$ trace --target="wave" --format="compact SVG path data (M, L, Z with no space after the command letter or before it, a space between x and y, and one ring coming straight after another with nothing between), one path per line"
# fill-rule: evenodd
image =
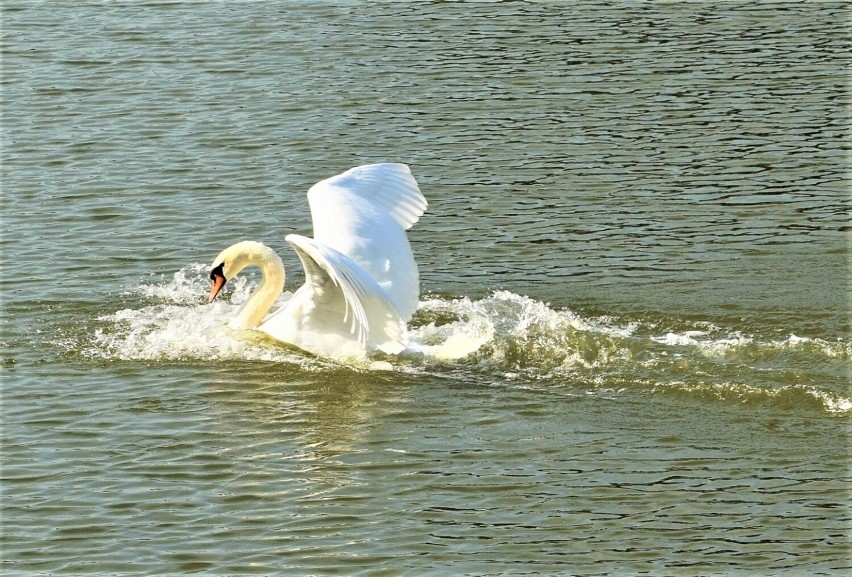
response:
M794 334L774 335L749 334L740 328L718 326L712 322L659 317L624 320L609 316L586 316L508 291L498 291L479 299L432 296L421 301L410 326L411 345L400 357L374 356L351 367L356 370L393 370L447 374L460 370L503 382L520 381L575 387L588 391L632 391L794 409L798 406L812 406L831 414L852 414L852 399L847 395L850 341L802 337ZM78 350L88 357L111 360L180 361L258 361L294 364L305 370L322 370L337 363L316 358L253 331L232 331L224 326L258 283L250 276L241 276L231 283L231 300L206 304L208 285L205 265L195 264L176 272L173 277L144 282L129 293L142 298L142 305L101 316ZM292 294L286 291L275 306L283 304Z

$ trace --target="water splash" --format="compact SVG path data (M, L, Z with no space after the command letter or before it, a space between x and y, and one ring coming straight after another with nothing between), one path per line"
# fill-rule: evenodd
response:
M422 301L410 325L411 346L398 358L375 357L354 366L357 370L440 371L447 369L469 371L493 379L544 383L548 386L584 386L589 390L629 390L637 393L681 395L723 402L790 408L815 405L830 414L852 414L852 404L847 389L849 341L801 337L791 333L784 337L750 334L738 328L725 328L706 321L652 318L624 322L610 316L588 317L507 291L499 291L480 299L432 297ZM208 285L205 265L190 265L171 277L145 282L134 291L144 299L140 308L126 308L101 317L81 350L88 357L121 360L233 360L290 363L312 370L321 370L329 364L253 331L232 331L225 326L258 283L248 275L232 281L229 299L206 304ZM284 292L275 306L281 306L292 294Z
M135 291L147 302L139 308L126 308L98 318L100 326L94 329L88 346L83 347L83 354L93 358L124 360L200 360L209 361L232 360L286 362L297 362L303 356L298 352L281 345L259 333L247 331L234 331L227 328L227 322L245 301L255 287L249 276L239 276L229 283L230 299L207 304L206 294L209 290L208 267L200 264L194 264L177 271L169 281L162 278L142 283ZM288 293L282 296L282 301L290 297Z
M468 298L451 300L431 299L421 303L413 323L412 337L415 342L423 343L425 352L441 359L475 358L481 365L489 365L508 371L525 371L548 373L560 367L580 366L590 368L602 365L626 352L621 344L631 335L639 324L633 322L624 326L613 323L610 318L585 319L568 310L554 310L545 303L506 291L499 291L476 302Z

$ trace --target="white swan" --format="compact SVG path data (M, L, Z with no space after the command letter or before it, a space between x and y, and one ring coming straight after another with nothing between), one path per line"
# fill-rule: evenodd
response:
M363 356L369 349L398 354L407 344L406 324L416 309L419 297L419 276L405 232L416 223L427 207L427 203L407 165L386 163L360 166L315 184L307 193L315 235L313 239L294 234L285 237L295 250L305 270L306 281L280 309L267 316L268 311L283 289L285 273L282 261L269 247L254 241L240 242L222 251L213 262L209 303L214 300L226 283L247 266L256 265L262 270L262 282L228 326L237 329L257 329L274 338L320 356L337 357Z

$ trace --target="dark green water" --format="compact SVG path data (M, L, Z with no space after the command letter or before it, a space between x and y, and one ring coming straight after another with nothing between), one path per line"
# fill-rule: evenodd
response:
M2 534L0 568L8 575L314 574L329 575L843 575L849 571L849 202L849 9L841 3L522 4L233 2L200 4L138 3L5 3L2 16ZM206 306L207 265L222 248L240 239L257 239L277 249L288 267L288 291L304 279L283 235L311 232L305 192L311 184L359 163L397 160L409 164L431 206L409 235L421 275L422 303L411 325L412 337L429 351L346 366L308 357L260 338L220 330L258 280L248 274L224 301Z

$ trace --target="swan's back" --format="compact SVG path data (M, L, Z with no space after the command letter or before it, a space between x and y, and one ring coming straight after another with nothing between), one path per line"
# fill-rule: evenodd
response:
M315 184L308 192L315 240L344 254L360 265L383 289L404 320L408 321L416 309L419 297L419 275L405 232L416 223L427 207L427 203L407 165L386 163L360 166Z

